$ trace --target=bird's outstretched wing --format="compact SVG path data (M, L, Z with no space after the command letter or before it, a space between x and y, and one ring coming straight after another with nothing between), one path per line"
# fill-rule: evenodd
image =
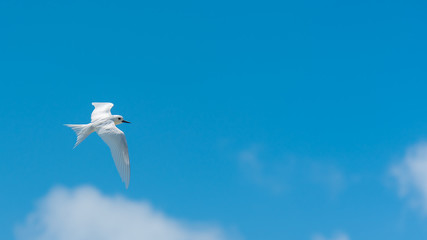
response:
M92 113L91 116L91 121L93 122L100 119L112 116L111 113L111 108L115 105L111 103L101 102L93 102L92 104L95 108Z
M99 128L97 132L102 139L109 147L117 169L123 182L124 182L127 188L128 188L130 176L130 165L128 152L128 148L125 136L123 132L115 126L114 121L108 121L104 126Z

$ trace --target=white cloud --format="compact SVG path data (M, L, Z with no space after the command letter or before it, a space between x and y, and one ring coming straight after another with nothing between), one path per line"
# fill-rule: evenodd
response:
M332 235L332 236L328 238L321 234L317 234L313 235L312 240L350 240L349 236L347 234L340 232L338 232Z
M224 232L217 227L197 224L188 224L165 215L152 207L149 203L142 201L132 201L120 196L105 196L93 187L85 186L72 190L61 187L54 188L39 202L34 212L29 214L26 221L15 229L16 238L22 240L81 240L85 239L96 240L114 240L123 239L130 240L135 239L142 240L146 239L153 240L222 240L226 239Z
M399 196L409 199L411 205L415 207L420 208L427 214L427 143L423 142L411 147L407 150L406 154L401 163L395 165L391 167L390 171L392 175L397 179L399 191Z

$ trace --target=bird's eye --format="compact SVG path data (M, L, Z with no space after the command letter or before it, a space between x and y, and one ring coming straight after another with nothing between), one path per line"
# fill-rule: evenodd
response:
M118 120L121 120L121 118L118 118Z

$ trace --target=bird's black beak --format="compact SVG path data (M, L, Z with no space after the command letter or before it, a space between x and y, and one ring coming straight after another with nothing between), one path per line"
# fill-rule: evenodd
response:
M124 120L121 121L124 123L132 123Z

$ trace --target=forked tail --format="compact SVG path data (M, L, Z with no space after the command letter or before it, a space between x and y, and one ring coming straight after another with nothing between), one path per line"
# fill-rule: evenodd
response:
M78 146L83 140L93 132L94 132L93 128L91 124L63 124L66 126L72 128L75 132L77 136L77 138L74 148Z

